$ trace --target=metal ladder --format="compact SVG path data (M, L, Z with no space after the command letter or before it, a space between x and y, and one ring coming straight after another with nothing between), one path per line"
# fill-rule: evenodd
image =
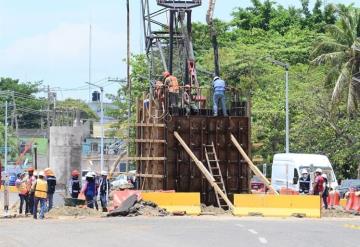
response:
M215 182L223 192L226 196L226 191L225 186L222 175L215 149L213 142L212 141L211 145L204 145L205 151L205 155L209 171L215 180ZM215 191L214 191L219 208L228 209L228 206L223 198Z

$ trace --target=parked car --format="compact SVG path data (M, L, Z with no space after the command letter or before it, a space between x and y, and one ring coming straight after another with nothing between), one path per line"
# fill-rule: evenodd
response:
M340 186L337 187L336 190L339 191L340 195L340 198L344 198L346 193L347 192L351 189L354 189L356 191L360 191L360 179L347 179L342 181Z
M253 176L250 183L251 183L251 190L260 190L264 188L265 186L265 185L258 176Z

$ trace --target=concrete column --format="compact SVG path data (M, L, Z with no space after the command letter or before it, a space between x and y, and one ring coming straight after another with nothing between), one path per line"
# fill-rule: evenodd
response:
M74 169L81 171L82 142L83 140L84 132L82 127L65 127L52 126L50 129L50 145L49 155L50 167L55 173L57 178L57 182L60 188L65 186L70 178L71 171Z

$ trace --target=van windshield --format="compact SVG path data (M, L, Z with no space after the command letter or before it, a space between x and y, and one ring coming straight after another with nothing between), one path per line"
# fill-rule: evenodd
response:
M310 165L312 166L300 166L300 171L302 171L302 169L306 169L313 177L313 173L314 174L316 169L319 168L323 171L323 174L326 174L328 179L328 182L335 182L335 178L333 174L333 171L331 167L319 167L315 165Z

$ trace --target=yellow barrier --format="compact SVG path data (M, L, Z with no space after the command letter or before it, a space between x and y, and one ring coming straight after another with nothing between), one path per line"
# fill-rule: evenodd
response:
M9 186L8 189L10 193L17 193L18 191L19 190L15 187L17 186ZM2 184L1 189L0 191L4 191L4 187Z
M143 192L141 193L143 200L155 202L159 207L164 208L168 211L171 212L185 211L189 215L198 215L201 213L200 198L200 193L176 193L154 192Z
M250 194L235 194L234 197L234 204L235 208L233 214L237 216L258 215L274 217L286 217L296 215L300 215L304 217L319 218L321 217L321 204L319 196L290 195L272 195Z

